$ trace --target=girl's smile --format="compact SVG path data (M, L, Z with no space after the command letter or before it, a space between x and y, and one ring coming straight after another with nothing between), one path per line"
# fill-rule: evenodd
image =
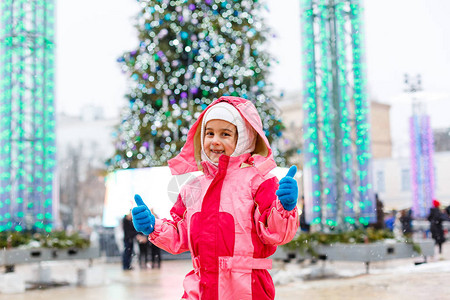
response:
M229 122L222 120L214 119L207 122L205 129L204 144L203 144L205 153L213 163L219 163L219 157L224 154L230 157L234 151L236 146L238 135L236 126Z

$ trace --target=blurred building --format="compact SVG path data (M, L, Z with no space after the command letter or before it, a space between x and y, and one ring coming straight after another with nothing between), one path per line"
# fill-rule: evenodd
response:
M61 226L65 228L72 227L80 230L101 224L101 219L105 194L105 188L104 179L106 175L105 161L114 154L113 138L114 126L118 124L118 119L104 119L101 108L90 106L82 109L80 116L71 116L60 113L57 117L58 174L60 190L60 210Z
M390 118L390 105L381 102L371 101L371 110L370 114L371 122L372 153L373 153L374 160L382 158L388 158L392 156L392 139L390 129L391 125Z
M379 195L381 200L384 202L387 209L396 209L411 208L413 196L412 194L411 175L411 162L409 157L402 158L394 158L378 159L374 161L374 186ZM450 180L450 151L444 152L436 152L434 155L434 174L435 198L440 200L441 204L445 206L450 205L450 187L448 183Z
M391 124L391 132L393 145L392 149L392 158L379 158L374 160L373 176L375 189L384 203L387 209L397 209L410 208L413 203L412 184L411 175L410 140L409 119L412 113L412 105L410 96L406 95L392 104L390 116ZM433 97L433 94L421 94L417 97L421 99L430 99L422 102L423 108L430 117L431 125L433 131L434 145L434 198L440 200L441 204L446 206L450 204L450 165L450 120L444 112L450 110L450 99L443 97Z
M450 128L438 128L433 130L434 148L436 152L445 152L450 151Z

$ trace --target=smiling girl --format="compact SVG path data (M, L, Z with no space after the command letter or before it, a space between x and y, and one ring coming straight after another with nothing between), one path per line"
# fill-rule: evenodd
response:
M286 177L278 181L276 177L269 172L276 166L269 143L264 134L260 118L254 105L245 99L234 97L221 97L205 109L188 133L187 141L180 153L168 162L172 174L177 175L202 170L203 174L184 185L171 211L172 220L155 218L139 196L134 196L138 206L133 209L133 221L137 230L149 235L149 240L159 247L174 254L190 250L194 269L186 275L183 285L185 292L181 299L238 299L242 300L261 299L275 299L275 290L271 277L267 270L271 268L272 262L268 257L274 253L278 245L288 243L294 236L298 227L298 214L296 206L298 194L297 182L293 178L297 168L292 166Z

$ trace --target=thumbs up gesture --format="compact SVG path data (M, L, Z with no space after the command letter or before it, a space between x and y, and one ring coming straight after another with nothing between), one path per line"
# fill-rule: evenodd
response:
M276 192L277 196L285 210L290 211L294 209L297 203L298 195L298 188L296 180L293 178L297 171L297 167L295 166L291 166L286 176L281 179L279 183L279 188Z
M132 208L133 224L136 230L145 234L148 235L152 233L154 229L155 223L155 218L152 214L150 210L145 204L140 196L136 194L134 197L137 207Z

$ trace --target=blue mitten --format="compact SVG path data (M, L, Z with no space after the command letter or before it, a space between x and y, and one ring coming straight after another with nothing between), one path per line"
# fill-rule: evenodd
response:
M154 229L155 223L155 218L152 214L150 210L145 204L140 196L136 194L134 198L137 205L137 207L132 208L133 224L136 230L145 234L148 235L152 233Z
M297 203L298 195L298 188L296 180L293 178L297 171L297 167L295 166L291 166L286 176L281 179L279 183L279 188L276 192L277 196L285 210L290 211L294 209Z

